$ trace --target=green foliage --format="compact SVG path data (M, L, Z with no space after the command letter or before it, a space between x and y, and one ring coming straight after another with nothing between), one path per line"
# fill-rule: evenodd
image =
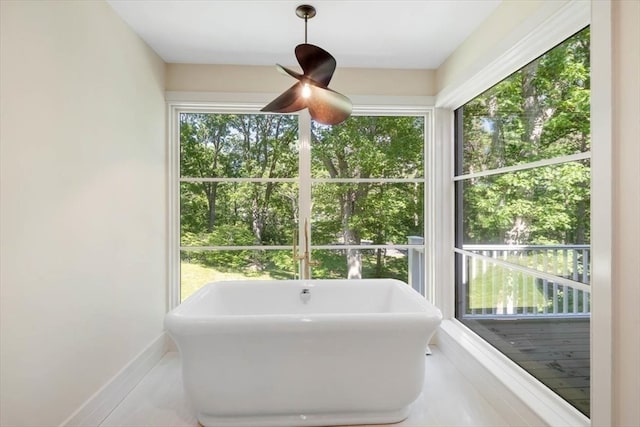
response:
M297 120L296 116L183 113L181 117L180 169L183 180L180 187L181 227L181 244L186 247L292 245L298 215L298 184L289 182L230 182L228 178L292 178L298 175ZM422 176L423 161L424 119L420 117L353 117L340 126L322 126L314 123L312 147L312 176L322 178L413 178ZM314 244L360 243L367 240L376 243L405 243L408 234L422 234L424 185L412 183L384 184L373 182L314 185L312 221ZM224 273L236 269L249 277L267 271L274 275L286 276L295 270L291 256L280 251L192 250L182 252L182 261L200 264ZM369 276L406 277L406 259L389 259L369 251L363 255L362 271ZM344 253L338 256L324 252L319 256L323 266L316 274L346 277L347 263Z
M407 259L403 256L395 256L393 257L384 255L385 251L381 249L382 255L382 261L380 266L378 263L378 258L375 250L365 250L361 250L362 260L362 278L392 278L401 280L406 282L408 280ZM313 268L313 278L328 278L335 279L347 277L347 265L345 262L345 255L344 251L320 251L314 251L314 260L318 261L318 266Z
M590 120L589 28L580 32L463 106L462 173L470 173L585 152L590 149ZM547 244L553 243L580 244L590 241L590 167L588 161L578 161L467 180L463 184L463 223L465 243L492 243Z
M312 176L319 178L365 179L378 178L414 178L423 176L424 119L420 117L409 117L355 116L336 126L315 125L313 129L312 154ZM405 243L407 235L422 235L423 225L423 186L419 184L385 184L372 182L337 184L316 184L313 193L314 208L313 217L315 238L318 243L334 243L339 240L345 243L358 244L365 240L381 244L390 242Z
M183 113L181 117L180 168L182 177L203 180L181 183L181 232L200 235L215 232L216 227L229 226L243 228L254 236L252 241L244 244L285 244L291 241L292 220L297 209L297 186L287 183L267 183L227 182L227 178L268 178L289 177L297 175L297 120L296 116L276 115L244 115Z
M251 232L244 227L240 226L228 225L224 225L217 226L211 233L202 233L198 234L190 232L184 232L181 236L181 246L194 246L198 247L207 246L243 246L253 244L253 236ZM230 251L182 251L182 260L193 262L199 262L207 266L217 267L223 270L236 269L246 267L252 256L251 251L242 250Z

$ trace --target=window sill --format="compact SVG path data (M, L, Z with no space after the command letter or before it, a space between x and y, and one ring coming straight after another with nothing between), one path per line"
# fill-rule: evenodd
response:
M475 386L483 392L489 402L513 425L590 426L590 420L532 376L455 319L444 320L438 332L438 346L442 351Z

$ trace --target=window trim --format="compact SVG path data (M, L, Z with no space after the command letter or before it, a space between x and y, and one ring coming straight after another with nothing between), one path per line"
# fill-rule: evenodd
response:
M598 425L610 425L612 421L611 352L611 208L612 195L611 160L611 2L570 0L560 7L550 10L553 5L542 6L540 12L525 21L486 57L480 58L458 79L438 93L436 102L437 156L443 160L434 194L440 198L442 206L434 220L446 228L440 234L438 264L443 267L438 270L435 281L441 285L436 289L438 305L442 309L444 320L441 329L443 348L452 352L452 359L469 358L469 366L481 365L504 388L517 396L523 411L531 411L549 425L581 426ZM592 178L592 251L594 262L592 268L593 298L600 302L592 307L591 330L592 385L591 390L591 420L503 355L458 321L455 317L455 212L454 188L456 184L455 176L454 111L473 98L583 28L591 25L592 151L591 170L593 175L598 177L597 184ZM466 370L466 363L462 370L480 385L487 381L483 374Z
M179 114L184 113L194 113L253 114L258 113L261 107L276 95L248 93L176 92L169 92L165 94L167 109L167 144L168 232L167 267L168 285L167 312L180 304L180 269L179 256L181 250L215 249L232 250L255 249L290 250L290 246L213 246L181 248L180 243L180 225L179 204L180 182L234 181L241 182L298 182L298 178L180 178L180 133ZM434 227L429 225L433 217L432 211L433 203L429 203L431 181L427 179L427 171L436 164L432 159L434 108L435 97L421 96L355 96L351 98L354 104L353 115L424 116L424 139L423 148L424 176L420 178L412 178L330 179L309 177L310 189L312 184L329 182L334 183L372 182L391 183L423 183L424 207L423 245L400 244L382 245L351 245L355 248L374 249L379 247L392 249L421 248L425 269L433 263L426 254L434 253L429 248L434 245L429 233ZM426 273L425 296L433 295L434 283ZM301 128L306 122L310 129L309 113L304 110L299 113ZM345 245L312 245L311 249L344 249ZM300 228L298 236L304 235L304 230Z

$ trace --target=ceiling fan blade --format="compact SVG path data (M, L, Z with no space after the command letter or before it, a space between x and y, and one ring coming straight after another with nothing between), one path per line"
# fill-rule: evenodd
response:
M288 113L298 111L306 107L306 100L301 96L302 84L298 82L259 111L267 112Z
M277 68L281 73L289 75L297 79L297 80L301 80L304 76L303 74L300 74L283 66L279 64L275 64Z
M352 103L347 97L335 91L314 86L310 86L311 92L311 96L305 100L311 116L317 122L328 125L333 125L341 123L351 115L352 109Z
M297 45L295 49L295 54L298 61L303 70L304 75L311 79L320 85L326 88L328 85L336 68L336 61L334 57L322 48L314 45L305 43Z

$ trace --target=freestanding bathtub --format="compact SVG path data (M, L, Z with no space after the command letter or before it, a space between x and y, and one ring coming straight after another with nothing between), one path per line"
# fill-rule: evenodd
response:
M208 284L166 315L165 326L180 351L185 391L203 426L237 427L242 426L312 426L395 423L407 418L411 404L421 393L424 380L425 349L441 320L441 312L405 283L391 279L364 279L360 280L315 280L220 282Z

